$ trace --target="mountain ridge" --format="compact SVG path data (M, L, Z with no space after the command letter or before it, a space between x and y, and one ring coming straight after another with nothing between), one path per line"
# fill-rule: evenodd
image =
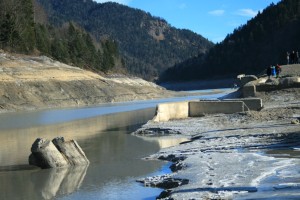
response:
M66 0L62 1L54 0L36 0L44 9L48 16L49 22L54 25L59 26L69 21L75 22L81 26L98 40L105 38L109 38L117 42L120 52L124 59L124 63L130 73L144 78L148 80L154 80L161 72L175 64L183 61L200 53L206 53L213 45L213 43L193 32L185 29L177 29L168 24L164 19L157 17L153 17L150 13L116 3L111 2L99 4L89 0L87 1L78 0L72 1Z
M199 55L187 60L168 69L160 76L159 82L201 80L215 78L224 78L235 77L239 74L257 74L264 70L268 65L286 64L286 56L287 52L296 51L300 49L300 41L298 38L300 34L300 1L296 0L283 0L276 4L272 3L255 17L247 22L247 24L238 27L221 42L217 44L206 54Z

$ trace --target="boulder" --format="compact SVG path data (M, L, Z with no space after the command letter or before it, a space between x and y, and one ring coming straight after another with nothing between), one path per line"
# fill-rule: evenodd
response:
M46 139L40 138L36 139L36 141L32 144L31 151L32 152L29 158L29 164L37 166L43 168L43 169L48 168L55 168L71 166L88 165L89 161L84 153L78 144L75 140L65 141L63 137L58 137L51 141Z

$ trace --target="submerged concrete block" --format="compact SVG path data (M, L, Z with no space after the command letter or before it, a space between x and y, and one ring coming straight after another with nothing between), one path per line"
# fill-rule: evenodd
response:
M211 114L220 113L229 114L239 112L244 112L244 102L240 101L197 101L199 102L194 101L189 103L189 116L192 117L197 117L202 116L206 114Z
M52 168L68 166L69 164L67 160L58 150L52 142L46 139L40 138L39 138L35 140L36 141L32 144L31 151L32 152L29 158L29 163L30 165L34 165L43 168Z
M153 121L157 122L168 121L174 119L180 119L187 118L188 116L188 110L189 103L187 102L177 102L175 103L171 103L159 104L157 107L156 111L156 115L153 120Z
M46 139L38 138L33 144L31 148L31 154L29 157L29 164L37 166L43 168L56 168L69 166L88 165L89 162L83 151L75 140L65 141L63 137L59 137L51 141Z
M81 165L85 165L89 164L89 160L87 158L85 154L81 148L75 140L65 141L63 137L57 137L52 140L53 143L60 152L65 156L69 163L69 164L74 166Z

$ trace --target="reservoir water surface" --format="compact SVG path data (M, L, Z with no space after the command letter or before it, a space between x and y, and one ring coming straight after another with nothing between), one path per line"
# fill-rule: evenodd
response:
M158 100L140 101L124 103L105 104L94 107L90 107L54 110L46 110L0 114L0 199L18 199L23 200L50 199L154 199L162 191L159 189L147 188L134 181L137 179L143 177L166 172L168 170L167 163L160 161L146 161L141 158L158 151L160 148L173 145L175 141L148 141L129 134L154 117L155 108L158 103L198 99L214 99L224 95L229 90L225 90L220 93L207 95L207 93L200 95ZM38 168L33 168L28 165L28 158L31 146L35 139L40 137L51 139L61 135L67 139L75 139L83 149L91 163L88 167L82 167L42 170Z

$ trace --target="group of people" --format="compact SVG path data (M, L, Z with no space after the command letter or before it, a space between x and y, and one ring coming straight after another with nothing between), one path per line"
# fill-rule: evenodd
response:
M292 51L291 53L287 52L287 62L288 66L290 64L296 64L300 63L300 60L298 51L294 52L296 51Z
M279 76L282 70L280 65L278 64L275 66L270 65L267 69L267 75L270 80L271 76L274 77L279 78Z

